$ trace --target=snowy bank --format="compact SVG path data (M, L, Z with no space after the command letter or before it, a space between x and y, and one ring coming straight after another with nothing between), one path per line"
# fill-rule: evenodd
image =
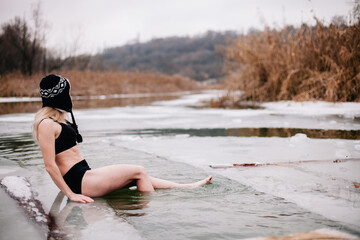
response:
M11 198L13 198L24 211L27 216L38 226L44 237L48 237L54 239L63 239L63 235L56 231L54 231L55 224L53 220L50 216L46 214L44 210L41 202L35 198L34 193L32 192L30 184L26 178L19 176L8 176L3 178L0 182L1 187L4 188Z

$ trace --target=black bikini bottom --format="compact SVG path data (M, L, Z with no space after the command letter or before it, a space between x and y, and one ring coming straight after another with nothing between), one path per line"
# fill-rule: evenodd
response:
M81 194L81 185L83 177L86 171L91 169L85 159L75 164L63 177L66 183L69 187L74 193Z

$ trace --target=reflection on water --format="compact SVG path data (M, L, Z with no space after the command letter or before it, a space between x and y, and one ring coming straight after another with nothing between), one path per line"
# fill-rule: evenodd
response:
M223 177L217 176L217 182L197 189L185 189L159 190L152 194L147 195L134 190L125 189L120 190L101 198L96 198L94 203L84 204L68 201L60 191L51 207L50 215L54 217L58 228L52 229L66 234L69 239L88 239L85 232L94 231L94 226L102 226L112 218L111 222L119 232L124 231L122 223L131 223L140 234L148 239L238 239L243 237L290 233L296 231L304 231L327 226L349 231L346 227L300 208L282 198L271 196L244 186ZM110 234L106 231L101 232L103 238L108 238ZM97 239L93 237L89 239Z
M146 213L141 210L147 207L148 202L149 203L151 194L143 193L135 190L125 189L120 190L116 191L103 197L106 201L114 210L116 214L121 217L137 217L146 215Z
M75 108L79 109L90 108L98 108L119 107L125 106L140 105L144 105L149 104L155 101L170 100L177 98L179 97L177 96L165 95L163 96L154 96L150 97L134 98L130 98L98 99L87 99L74 101L74 104Z
M30 133L27 133L23 134L18 134L6 135L0 136L0 153L7 153L7 152L11 153L20 150L23 152L25 152L33 150L33 147L36 146L36 145L32 139L32 135Z
M127 217L143 216L146 214L140 212L150 201L150 196L148 196L135 190L126 189L122 189L107 195L101 198L96 198L94 203L86 204L69 201L62 192L59 192L52 205L49 214L55 221L56 225L51 230L55 233L61 232L57 235L63 236L65 235L70 239L85 239L84 232L94 224L102 224L115 216L118 216L120 221L125 221ZM106 239L107 234L103 233ZM118 230L121 231L121 225ZM65 207L63 203L65 199ZM134 212L138 210L138 214ZM50 235L54 235L52 232Z
M291 137L299 133L306 134L309 138L332 139L354 139L352 140L360 139L360 130L334 130L312 129L284 128L212 128L210 129L207 128L203 129L145 129L129 130L125 132L129 134L142 135L170 135L187 134L191 136L202 137L225 137L227 136L240 137Z
M200 188L191 190L182 189L166 190L159 190L151 200L151 207L145 208L146 213L143 217L131 218L127 217L138 230L148 239L240 239L252 236L282 235L286 233L306 231L306 230L333 226L337 228L345 228L334 222L300 208L295 204L289 202L284 199L259 192L238 183L216 175L216 181L209 185L204 186ZM180 170L184 171L188 168L184 167Z
M0 103L0 114L20 113L30 113L35 112L41 108L41 102L8 102L4 103Z
M42 164L41 154L40 150L38 146L34 141L32 137L32 134L28 133L22 134L24 133L17 133L13 134L7 134L0 137L0 166L5 162L2 160L9 160L17 163L21 167L38 165Z
M78 109L97 108L118 107L125 106L138 105L142 105L149 104L155 101L171 100L177 98L176 94L167 94L169 95L164 95L152 96L154 95L139 97L130 97L126 98L126 97L119 98L89 99L85 98L78 100L73 99L74 108ZM41 102L6 102L4 103L0 103L0 114L21 113L30 113L35 112L40 109L42 105Z

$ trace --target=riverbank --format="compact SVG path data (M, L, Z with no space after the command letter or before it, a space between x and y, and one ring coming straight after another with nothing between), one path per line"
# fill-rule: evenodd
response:
M101 108L133 106L150 104L155 101L168 100L175 99L182 96L193 93L198 92L196 91L175 92L163 93L149 93L127 94L98 95L96 96L76 96L72 97L74 109ZM40 97L0 97L0 114L23 113L32 113L38 111L41 107L41 101L42 101Z
M74 70L70 71L64 71L59 74L69 79L71 84L71 92L72 96L96 96L101 95L124 94L155 93L165 93L200 89L201 87L199 83L188 78L177 75L170 76L148 72L125 72L117 70L118 71L97 71L85 70L83 71ZM23 75L19 73L10 73L0 77L0 97L39 97L39 89L38 89L40 81L45 75L43 74L35 74L31 76Z

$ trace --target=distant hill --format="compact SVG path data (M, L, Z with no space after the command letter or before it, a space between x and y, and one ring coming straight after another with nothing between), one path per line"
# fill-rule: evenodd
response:
M223 32L217 32L209 31L205 34L193 37L174 37L154 39L144 43L139 43L129 44L124 46L105 49L102 55L105 65L120 68L125 71L148 71L166 74L179 74L200 81L211 79L218 79L222 77L223 57L221 53L223 47L226 43L226 39L236 37L236 33L231 31Z

